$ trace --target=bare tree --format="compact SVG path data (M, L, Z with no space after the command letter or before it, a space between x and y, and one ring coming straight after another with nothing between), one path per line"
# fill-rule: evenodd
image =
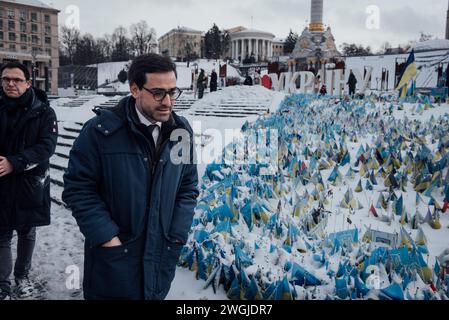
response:
M86 65L98 63L97 50L97 43L93 36L87 33L82 36L77 44L76 48L76 52L74 54L74 63L77 65Z
M61 28L60 37L60 41L62 46L64 50L67 54L71 64L73 64L74 56L79 42L81 37L80 32L78 29L74 28L70 28L66 26L62 26Z
M125 61L130 59L131 44L131 40L127 37L127 30L122 26L118 26L114 31L111 38L113 50L111 55L112 61Z
M99 54L103 57L104 61L111 61L111 58L113 50L112 36L108 34L105 34L103 38L99 38L97 41L98 48L99 52Z
M151 53L151 44L155 37L155 32L153 28L150 29L146 21L142 20L137 23L131 25L130 30L132 47L135 54L139 56L144 54Z

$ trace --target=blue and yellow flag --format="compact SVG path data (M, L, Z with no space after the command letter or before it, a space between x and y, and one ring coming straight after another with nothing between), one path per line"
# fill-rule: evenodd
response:
M407 90L408 84L417 74L417 65L416 67L415 59L414 50L412 50L409 56L405 66L404 71L401 76L399 83L396 88L399 92L400 98L405 98L407 95Z

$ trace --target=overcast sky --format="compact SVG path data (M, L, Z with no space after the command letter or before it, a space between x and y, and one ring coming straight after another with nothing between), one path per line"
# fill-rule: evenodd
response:
M244 26L271 32L278 37L286 37L290 29L300 34L310 19L310 0L118 0L40 0L60 10L60 24L73 23L75 15L66 12L70 5L75 5L79 10L80 31L90 33L97 37L110 33L119 25L128 27L135 22L146 20L150 27L155 27L158 37L178 26L185 26L206 32L215 22L220 28L229 28L237 26ZM377 50L383 42L387 41L394 45L404 44L412 40L417 40L421 31L444 39L448 4L446 0L324 0L324 23L332 28L338 46L345 42L368 45ZM370 6L377 6L379 10L379 29L376 29L375 16L366 12ZM370 29L366 26L372 21Z

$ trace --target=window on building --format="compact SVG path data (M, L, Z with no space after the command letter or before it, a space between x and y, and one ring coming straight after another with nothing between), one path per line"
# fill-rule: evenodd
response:
M45 52L47 56L51 56L51 49L50 48L46 48L45 51Z
M16 40L16 34L14 33L9 33L9 41L11 41L15 42Z
M31 32L37 33L38 31L38 25L36 24L32 24L31 27Z
M25 29L27 29L26 27L26 23L24 22L20 22L20 32L24 32L28 31Z
M26 11L20 11L20 20L22 21L26 21L27 13Z
M15 30L15 21L8 21L8 30L11 31Z
M21 51L24 52L26 52L28 48L26 45L22 45L21 47Z
M15 17L15 11L12 9L8 9L8 10L7 14L9 19L14 19Z
M2 32L0 32L0 41L4 41L4 33Z
M30 18L32 22L37 22L38 20L38 16L36 12L32 12L30 15Z
M9 47L10 49L15 51L16 49L16 45L14 44L10 44Z
M51 33L51 27L47 25L46 24L44 31L45 29L45 34L48 35L52 34Z
M4 43L2 42L0 42L0 48L3 48L4 47Z
M32 38L32 43L34 44L38 44L38 40L39 40L37 36L35 35L33 35Z
M27 35L25 34L21 34L20 37L20 41L23 42L27 42L28 40Z
M4 9L2 8L0 8L0 17L4 17Z
M50 44L51 46L51 37L45 37L45 44Z
M3 30L3 19L0 19L0 30Z
M45 24L46 23L50 23L51 22L50 17L51 16L46 14L44 17Z

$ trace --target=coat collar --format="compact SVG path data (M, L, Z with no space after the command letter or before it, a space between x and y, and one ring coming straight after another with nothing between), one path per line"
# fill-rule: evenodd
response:
M111 134L126 125L135 132L138 132L136 124L140 123L135 110L135 100L131 95L122 99L117 106L111 109L96 109L94 110L100 118L99 123L99 130L105 132L103 133ZM178 116L173 111L168 122L162 123L161 130L163 137L169 136L174 129L185 129L193 136L193 132L187 121L183 118Z

